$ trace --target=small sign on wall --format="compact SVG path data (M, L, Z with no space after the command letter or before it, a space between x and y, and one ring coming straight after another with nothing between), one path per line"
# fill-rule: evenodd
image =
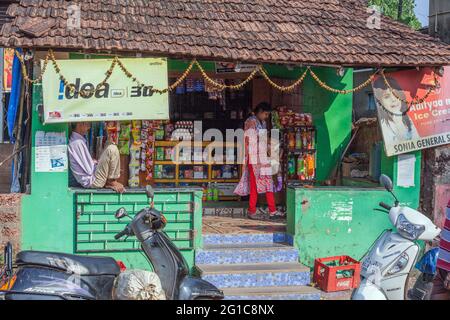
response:
M66 171L68 167L67 146L67 141L65 132L51 132L37 131L35 135L35 172L62 172Z
M415 187L415 165L416 159L414 154L404 154L398 156L397 175L397 186L402 187Z

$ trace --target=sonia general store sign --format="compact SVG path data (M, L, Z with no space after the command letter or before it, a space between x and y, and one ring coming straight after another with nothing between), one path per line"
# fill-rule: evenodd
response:
M43 79L44 123L75 122L79 121L132 120L148 119L153 120L163 120L169 118L168 94L159 94L152 91L150 86L159 89L167 88L168 82L167 60L162 58L135 58L133 59L121 59L121 61L132 75L147 86L139 86L126 76L120 68L116 67L105 85L95 90L96 86L105 79L105 75L112 63L112 59L102 59L58 60L61 72L70 84L74 86L75 90L71 91L61 80L53 68L48 68L44 74ZM83 96L80 92L86 92Z
M428 68L400 71L386 74L386 78L392 89L388 88L381 76L377 77L373 83L374 96L377 104L378 116L385 146L386 154L391 156L441 145L450 144L450 67L445 67L443 78L437 76L440 86L427 97L424 102L410 105L404 101L411 101L416 97L424 97L429 89L435 84L433 69Z

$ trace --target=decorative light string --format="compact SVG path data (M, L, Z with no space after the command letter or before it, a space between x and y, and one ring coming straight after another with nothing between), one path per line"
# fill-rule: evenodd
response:
M303 82L308 74L318 83L320 87L332 93L345 94L353 93L361 90L373 82L374 78L380 73L387 87L396 99L408 104L408 109L405 113L409 110L412 104L424 102L428 97L439 85L435 72L434 75L435 85L428 90L424 97L420 98L416 96L411 103L400 97L390 85L384 73L384 70L378 70L369 77L366 81L354 88L344 90L333 88L320 79L316 73L308 66L301 76L290 85L282 86L272 80L262 65L258 65L249 75L246 79L237 84L229 85L218 82L209 76L201 64L195 59L192 60L185 71L170 85L166 88L160 89L143 83L130 72L119 58L120 57L116 56L112 59L111 65L105 73L105 77L93 90L84 89L79 91L79 94L84 97L88 97L92 95L103 88L111 76L117 65L125 75L134 83L142 87L148 87L153 93L163 94L172 91L184 81L192 71L194 66L196 66L204 80L212 86L220 90L239 90L245 86L259 74L274 88L282 92L290 92ZM27 72L24 61L24 57L15 49L15 53L21 64L21 68L24 80L32 84L41 82L44 74L46 72L49 61L51 61L54 69L60 79L73 95L75 92L75 86L68 81L63 75L55 57L53 50L49 49L45 58L40 74L34 80L30 78Z

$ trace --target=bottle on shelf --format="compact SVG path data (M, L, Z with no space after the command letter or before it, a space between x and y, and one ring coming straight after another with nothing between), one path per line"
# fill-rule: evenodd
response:
M296 145L295 138L295 133L293 132L289 132L288 135L288 145L289 149L295 149Z
M305 163L306 161L306 172L307 178L308 180L312 180L314 179L315 169L315 163L313 155L309 154L306 156Z
M297 160L297 176L299 180L304 180L306 179L305 170L305 161L304 157L300 155Z
M295 141L296 143L295 148L298 149L302 149L302 144L301 131L298 127L296 130L295 137Z
M288 163L287 170L288 176L291 180L295 175L295 157L292 155L290 155L288 159Z
M210 182L209 181L207 188L207 201L212 201L213 197L213 192L212 187Z
M216 181L213 185L213 198L212 196L213 200L212 198L213 201L218 201L219 199L219 192Z

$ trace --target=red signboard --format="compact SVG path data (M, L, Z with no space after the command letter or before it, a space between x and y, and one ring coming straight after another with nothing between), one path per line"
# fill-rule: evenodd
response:
M379 121L381 127L387 155L390 156L433 147L450 143L450 67L446 67L443 78L435 74L434 69L428 68L400 71L386 74L387 85L382 76L378 76L373 83L374 95L377 105ZM437 89L432 91L423 102L411 104L411 102L424 97L435 84L436 78L440 84Z

